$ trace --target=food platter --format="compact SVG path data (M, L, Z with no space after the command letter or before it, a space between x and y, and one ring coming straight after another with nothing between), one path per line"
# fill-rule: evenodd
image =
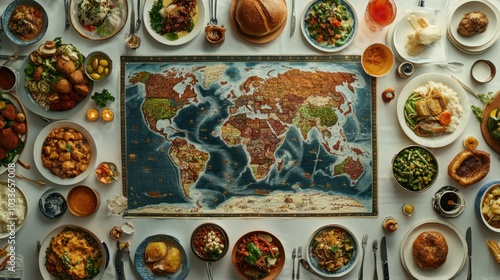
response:
M178 239L172 236L163 234L156 234L158 235L153 235L146 238L140 243L135 252L134 261L136 269L140 276L145 280L181 280L186 278L189 272L190 268L190 263L189 258L184 249L180 243ZM159 275L155 275L150 269L145 261L145 251L148 244L152 242L157 242L157 241L166 243L169 246L173 246L180 250L182 254L182 261L180 267L178 271L172 274Z
M416 77L407 83L403 89L402 89L397 102L397 118L402 129L409 138L416 143L429 148L437 148L446 146L453 142L462 134L466 127L470 114L470 106L468 96L462 87L454 80L450 77L439 73L426 73ZM418 87L429 81L438 82L448 86L457 93L462 109L462 113L459 120L460 121L454 132L437 136L423 137L417 136L411 128L406 123L404 113L404 107L407 100L411 93Z
M56 184L63 185L73 185L78 183L87 178L90 174L94 172L98 153L96 144L92 135L88 130L76 122L63 120L51 123L44 128L38 135L35 141L33 149L33 153L35 165L41 174L48 180ZM76 177L63 179L52 173L46 168L43 165L41 156L43 145L48 134L56 128L71 128L81 133L87 140L90 145L91 151L91 160L86 170Z
M188 34L176 40L170 40L162 36L154 31L151 26L151 19L149 13L152 7L156 0L146 0L144 4L143 13L144 24L146 29L151 36L157 41L165 45L175 46L184 44L190 41L196 37L205 26L205 15L206 13L204 3L202 0L197 0L198 15L198 19L195 26L192 31Z
M16 194L16 206L18 202L17 200L25 201L24 202L25 208L24 215L24 219L21 223L16 226L14 232L16 232L20 229L22 228L25 223L28 216L29 210L29 206L28 201L25 194L23 190L17 186L14 187L17 189ZM4 212L4 208L10 212L12 211L7 204L8 200L7 197L2 197L2 201L1 199L0 202L1 207L0 211ZM0 187L4 192L3 188L10 188L9 183L5 180L0 180ZM8 232L0 232L0 239L2 239L6 238L11 235L11 231L6 231ZM8 217L10 217L10 214L7 214ZM17 195L21 195L18 198Z
M55 279L47 270L45 265L46 257L46 252L50 245L51 239L56 236L60 233L66 228L68 228L80 230L90 235L98 244L102 257L102 261L100 265L99 272L93 279L101 279L105 272L109 255L108 251L103 242L92 232L85 228L81 227L77 225L70 225L62 225L58 227L53 230L46 236L41 245L38 255L38 263L41 275L44 280Z
M488 128L488 118L492 110L499 108L500 108L500 92L496 92L492 101L491 104L485 105L485 106L482 113L484 120L481 124L481 133L485 141L491 149L493 149L496 153L500 154L500 140L497 140L491 136L491 134Z
M353 233L349 229L344 226L336 224L332 224L330 225L326 225L316 230L311 236L306 246L307 250L307 259L313 270L317 273L323 277L329 278L340 277L344 276L350 272L356 265L359 259L359 242ZM353 248L352 254L350 260L340 268L337 270L332 271L328 271L318 265L318 258L314 257L312 253L313 248L316 243L315 237L322 231L338 231L345 235L352 242L348 242Z
M21 46L25 46L33 44L41 40L45 34L48 27L49 19L45 10L42 5L35 1L31 0L18 0L16 1L12 1L3 12L1 18L1 22L0 26L3 26L3 31L10 41L17 45ZM26 41L19 38L13 33L12 33L8 27L11 16L14 11L19 5L27 5L32 6L39 10L42 14L44 19L42 29L40 33L34 38L30 40Z
M89 79L88 84L89 90L89 94L83 100L76 104L76 106L69 110L63 111L55 111L47 110L40 106L32 97L29 91L24 85L26 77L26 73L24 71L31 61L28 55L23 61L19 69L20 79L20 83L24 86L19 86L17 90L17 96L23 105L29 110L35 114L48 119L55 120L69 119L70 118L79 112L85 107L86 103L90 98L91 93L93 92L93 88L94 82Z
M437 221L426 221L411 227L403 239L400 250L400 258L403 266L407 272L411 274L415 278L420 280L443 279L451 279L459 273L463 267L466 261L467 245L463 234L452 224L435 220ZM448 253L446 261L442 266L434 270L424 270L417 266L413 258L412 249L413 243L419 234L426 231L438 231L445 237L448 247Z
M7 94L0 95L0 100L5 99L10 100L16 108L17 112L20 113L24 114L25 118L24 124L25 123L26 125L26 133L24 133L20 139L24 144L25 145L28 137L28 132L29 128L28 123L28 118L25 110L24 107L16 96L6 93ZM26 163L21 162L19 158L20 158L24 150L25 146L24 145L22 149L21 150L18 154L14 156L13 160L10 162L17 162L21 163L21 166L25 166L30 167L25 164ZM0 164L0 175L4 173L7 169L7 166Z
M128 15L128 1L124 0L110 0L111 4L115 6L115 10L108 16L109 19L103 24L92 31L85 28L80 22L78 18L78 4L84 0L70 0L69 7L69 16L72 26L76 30L78 34L87 39L92 40L105 40L110 38L114 36L120 32L123 28L127 21ZM106 29L105 25L110 26ZM110 21L113 24L109 24Z
M354 39L356 35L358 28L359 24L356 13L354 9L348 1L340 0L339 3L345 7L350 19L342 23L349 26L353 29L345 40L344 43L338 46L329 44L319 43L313 38L312 39L311 33L308 29L308 25L306 19L315 5L319 3L326 2L325 0L311 0L306 6L300 22L302 32L306 40L314 47L319 50L327 52L336 52L341 50L347 47Z

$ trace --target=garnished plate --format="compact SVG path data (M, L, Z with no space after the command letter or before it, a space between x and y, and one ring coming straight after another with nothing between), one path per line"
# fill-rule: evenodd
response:
M49 19L45 10L42 5L35 1L31 0L19 0L15 1L12 1L3 12L1 18L1 26L3 26L3 31L11 42L17 45L21 46L25 46L33 44L41 40L45 34L48 28ZM34 7L39 14L43 17L43 21L41 25L41 29L39 33L35 37L25 40L20 38L9 29L9 23L10 19L16 8L21 5L25 5Z
M163 234L156 234L158 235L153 235L146 238L140 243L135 252L134 260L137 271L141 277L145 280L179 280L186 279L190 269L190 264L189 257L180 243L178 239L172 236ZM174 247L178 249L182 254L182 258L181 263L179 269L175 273L158 275L154 274L151 270L152 263L146 263L145 258L145 253L147 245L152 242L161 242L165 243L169 247Z
M354 39L358 29L358 22L356 12L349 2L342 0L313 0L308 3L305 9L300 22L302 33L306 39L311 45L319 50L327 52L334 52L339 51L347 47ZM338 16L331 20L331 26L335 26L335 30L339 33L339 37L334 40L328 41L323 34L322 30L316 21L321 17L316 10L321 10L321 13L329 12L330 13L334 13ZM334 2L339 2L334 9Z
M96 0L71 0L69 7L69 15L71 23L74 29L83 37L90 40L105 40L114 36L122 30L128 18L128 1L124 0L110 0L106 1ZM87 13L90 16L80 19L86 6L85 4L79 10L79 5L84 2L89 3ZM90 9L91 2L100 3L99 9L95 8Z
M409 230L405 236L401 244L400 255L401 261L405 270L417 279L421 280L444 279L451 279L459 273L463 267L466 261L467 245L463 234L452 224L435 220L437 221L427 221L420 224L416 225ZM448 253L446 261L442 266L434 270L424 270L419 267L414 260L412 250L414 241L418 236L420 234L426 231L435 231L439 232L445 237L448 247Z
M397 105L397 116L401 127L407 136L416 143L426 147L435 148L443 147L455 141L463 132L466 128L470 113L470 106L468 96L462 87L454 80L450 77L439 73L427 73L416 77L406 84L399 95ZM456 128L453 132L435 136L423 137L419 136L407 125L405 117L405 104L410 96L414 91L417 88L425 84L430 81L437 82L449 87L456 92L459 99L462 110L462 113L459 119L459 122Z
M196 0L196 14L193 18L195 26L190 32L184 35L182 34L177 39L171 38L169 40L169 35L165 35L163 36L155 31L154 30L151 25L152 19L151 21L150 12L156 2L162 0L146 0L144 4L143 14L144 24L146 29L151 36L157 41L163 44L175 46L176 45L180 45L188 42L195 38L204 27L205 25L205 8L204 4L202 0ZM164 1L164 5L167 5L173 1L169 0L168 1Z
M6 157L0 161L0 174L3 174L8 168L9 163L14 163L19 160L19 158L24 150L28 134L28 122L26 113L24 107L16 96L6 93L0 95L0 103L13 104L16 110L16 113L20 113L24 115L24 121L26 132L21 134L16 135L20 135L19 142L16 149L4 151L6 152ZM14 119L13 123L17 123L18 121ZM5 126L3 129L7 128L9 126ZM0 115L2 110L0 108ZM0 133L2 130L0 128ZM11 124L9 127L13 125Z

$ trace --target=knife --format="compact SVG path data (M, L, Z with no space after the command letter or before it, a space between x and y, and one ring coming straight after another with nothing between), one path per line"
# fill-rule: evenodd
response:
M118 249L115 255L114 264L115 264L115 268L118 278L118 280L126 280L124 272L123 253L123 252L119 247L121 242L117 241L117 247Z
M388 258L386 240L386 236L383 236L381 240L381 257L383 266L383 270L384 280L389 280L389 275Z
M292 0L292 7L291 22L290 31L290 35L291 37L294 33L296 23L296 19L295 4L295 0Z
M472 240L471 231L471 227L469 227L466 232L466 239L468 250L469 268L468 270L467 279L470 280L472 275L472 261Z

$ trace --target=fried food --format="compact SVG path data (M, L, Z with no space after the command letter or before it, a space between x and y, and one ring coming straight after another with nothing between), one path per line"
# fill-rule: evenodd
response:
M499 265L500 263L500 248L499 244L495 241L490 239L491 240L487 240L487 246L490 251L495 259L495 260Z
M15 120L16 114L17 114L16 109L13 104L7 104L4 109L1 113L1 114L5 119L10 120Z
M155 262L161 260L166 257L167 253L167 245L163 242L157 241L159 242L152 242L148 244L145 250L145 261L148 262Z
M489 22L488 18L486 14L480 11L474 11L465 14L462 19L461 19L457 28L457 33L464 37L471 37L481 33L485 32L488 26Z
M489 153L483 151L477 150L466 150L459 153L450 163L448 167L448 172L449 176L457 182L460 186L466 187L476 183L483 179L489 172L490 168L490 157Z
M82 70L77 69L68 76L69 81L74 84L79 84L84 82L85 80L84 74Z
M440 232L434 231L425 231L418 235L418 237L414 240L412 248L412 252L415 261L420 268L427 270L436 269L442 266L446 261L448 253L448 245L444 236Z
M81 83L82 84L78 84L74 85L74 90L78 93L84 96L88 95L89 91L89 89L88 85Z
M177 271L180 267L182 259L182 254L179 249L175 247L172 247L168 249L168 251L166 257L165 257L154 264L152 268L153 273L158 274L162 274L173 273Z
M10 128L3 129L0 133L0 147L5 149L6 150L12 150L16 148L21 140L19 136L14 132L12 128L8 127Z
M56 61L56 69L57 71L66 75L70 75L72 72L76 71L76 66L74 62L68 59L65 59L61 56L59 56Z
M73 86L67 79L63 78L62 78L52 86L52 90L57 93L69 93L73 90Z

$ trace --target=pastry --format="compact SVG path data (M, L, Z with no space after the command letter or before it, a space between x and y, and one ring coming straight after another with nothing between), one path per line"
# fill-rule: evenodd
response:
M235 16L236 22L242 32L248 35L261 37L269 34L275 31L284 24L287 17L287 8L285 0L239 0L236 7Z
M163 242L152 242L147 245L147 246L145 250L145 261L148 262L155 262L160 260L164 258L167 254L167 247L165 243Z
M418 235L418 237L414 240L412 249L412 253L415 261L418 266L422 269L428 270L440 268L446 261L448 253L448 246L445 238L440 232L434 231L425 231Z
M460 186L466 187L476 183L483 179L488 173L490 169L490 157L489 153L483 151L477 150L467 150L459 153L450 163L448 167L448 172L449 176L457 182Z

